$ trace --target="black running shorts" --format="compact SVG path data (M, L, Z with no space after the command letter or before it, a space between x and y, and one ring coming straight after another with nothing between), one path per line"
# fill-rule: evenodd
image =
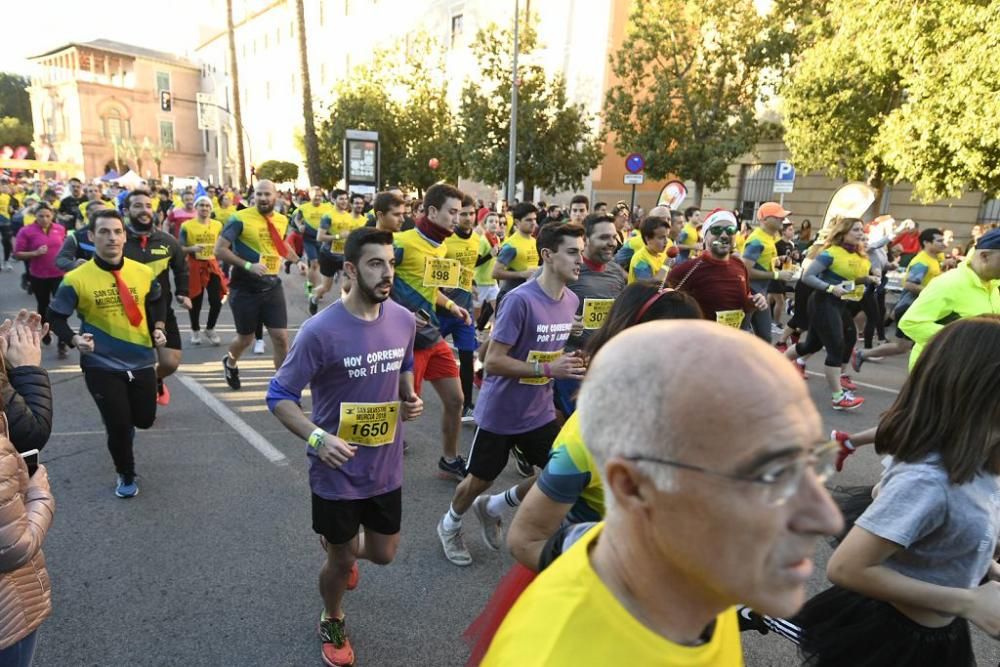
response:
M233 315L236 331L238 335L246 336L254 334L259 324L263 324L269 329L287 329L287 312L283 289L280 283L274 287L260 292L248 291L238 287L232 287L228 299Z
M554 420L534 430L518 434L497 434L477 427L470 452L467 468L469 473L484 481L494 481L507 465L510 449L515 446L522 452L527 460L535 466L542 467L546 465L552 445L560 429L558 423Z
M321 275L328 278L332 278L343 269L344 258L343 255L334 255L326 252L320 251L318 257L319 268Z
M401 524L401 488L368 499L351 500L329 500L312 493L312 522L314 532L321 535L331 544L336 545L345 544L354 538L362 525L369 531L385 535L393 535L399 533Z
M164 324L164 331L166 338L166 343L164 347L175 350L182 350L181 338L176 318L173 309L168 306Z

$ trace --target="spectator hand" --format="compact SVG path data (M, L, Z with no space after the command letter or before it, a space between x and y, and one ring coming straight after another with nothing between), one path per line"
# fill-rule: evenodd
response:
M40 330L29 325L30 318L21 319L20 314L15 323L7 330L5 335L0 336L0 351L12 367L41 365L41 339L48 331L47 325L43 326Z

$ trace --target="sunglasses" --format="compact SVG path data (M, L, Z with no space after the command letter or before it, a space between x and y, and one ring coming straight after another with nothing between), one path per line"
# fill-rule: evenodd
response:
M708 229L710 233L715 236L720 236L724 233L730 236L734 236L738 231L738 227L733 225L727 226L723 226L713 226Z

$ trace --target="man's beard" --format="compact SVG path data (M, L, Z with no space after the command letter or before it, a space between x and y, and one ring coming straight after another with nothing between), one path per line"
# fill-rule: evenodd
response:
M274 203L261 201L257 201L256 206L258 212L265 215L274 212Z
M152 227L152 216L151 216L144 213L137 216L129 215L129 221L131 226L137 231L143 232L150 231Z
M375 293L376 288L385 285L391 289L391 281L380 281L372 285L368 284L361 276L359 271L355 280L356 286L364 297L369 303L381 303L388 299L389 293L387 291L385 296L381 296Z
M712 256L718 259L725 259L732 253L732 243L724 244L729 247L723 252L718 246L722 243L717 240L710 243L710 252Z

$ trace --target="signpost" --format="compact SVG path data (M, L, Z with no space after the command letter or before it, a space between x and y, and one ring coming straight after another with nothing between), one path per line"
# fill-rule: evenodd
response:
M631 201L629 211L631 217L635 208L635 199L636 185L644 183L644 176L643 172L645 165L645 159L640 153L632 153L626 157L625 164L625 168L629 173L624 175L624 184L632 186L631 193Z
M795 170L792 164L787 161L777 161L775 168L775 172L772 192L780 195L779 202L783 205L784 193L792 193L794 189Z
M217 114L215 110L216 106L212 94L197 92L196 95L196 106L198 126L198 130L216 130L217 121Z
M380 181L380 149L379 136L377 132L354 130L347 130L345 134L343 156L345 189L350 192L369 193L373 194L377 191Z

